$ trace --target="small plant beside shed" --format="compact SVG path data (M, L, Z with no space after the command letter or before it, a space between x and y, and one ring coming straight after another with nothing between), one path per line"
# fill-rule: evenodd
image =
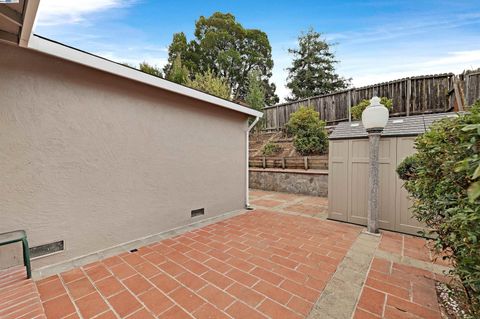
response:
M289 120L286 126L288 134L294 136L293 144L297 152L303 156L312 155L319 155L324 153L327 149L328 145L327 132L325 128L325 121L320 120L319 113L312 108L302 106L302 107L291 115Z

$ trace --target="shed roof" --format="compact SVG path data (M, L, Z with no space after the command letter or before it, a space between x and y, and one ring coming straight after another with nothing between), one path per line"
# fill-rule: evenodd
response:
M451 113L439 113L418 115L406 117L394 117L389 119L385 128L382 132L381 136L387 136L391 137L398 136L415 136L424 133L432 123L443 118L456 117L458 114L450 112ZM340 139L363 138L369 137L360 120L354 122L342 122L337 125L332 133L330 134L329 139L336 140Z

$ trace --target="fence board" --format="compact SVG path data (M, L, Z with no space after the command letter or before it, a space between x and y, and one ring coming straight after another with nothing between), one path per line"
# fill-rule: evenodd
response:
M456 76L450 73L411 77L338 92L297 101L266 107L263 112L266 119L266 125L265 129L270 130L284 129L292 113L296 111L302 106L311 106L319 113L320 118L330 124L349 120L350 114L349 106L354 106L364 99L369 99L374 95L387 97L393 100L393 109L390 116L400 116L421 114L426 113L445 112L453 109L455 101L453 90L455 80L459 78L463 81L462 85L466 103L470 105L480 98L480 72L472 72Z

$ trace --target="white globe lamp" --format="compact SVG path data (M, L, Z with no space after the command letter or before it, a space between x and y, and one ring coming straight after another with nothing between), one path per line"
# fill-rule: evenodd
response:
M382 131L385 127L388 121L389 115L389 111L385 106L380 103L381 99L375 95L370 101L370 105L362 112L362 123L367 132L374 131Z

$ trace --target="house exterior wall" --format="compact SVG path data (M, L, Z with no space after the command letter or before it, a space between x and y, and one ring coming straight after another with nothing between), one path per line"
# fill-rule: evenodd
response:
M245 131L247 127L247 115L155 88L36 52L0 44L0 175L2 179L0 186L0 233L22 228L27 231L31 247L59 240L65 240L66 250L62 253L35 260L33 264L34 268L61 262L96 251L224 213L244 208L246 192ZM191 218L190 211L199 208L205 208L205 216Z

